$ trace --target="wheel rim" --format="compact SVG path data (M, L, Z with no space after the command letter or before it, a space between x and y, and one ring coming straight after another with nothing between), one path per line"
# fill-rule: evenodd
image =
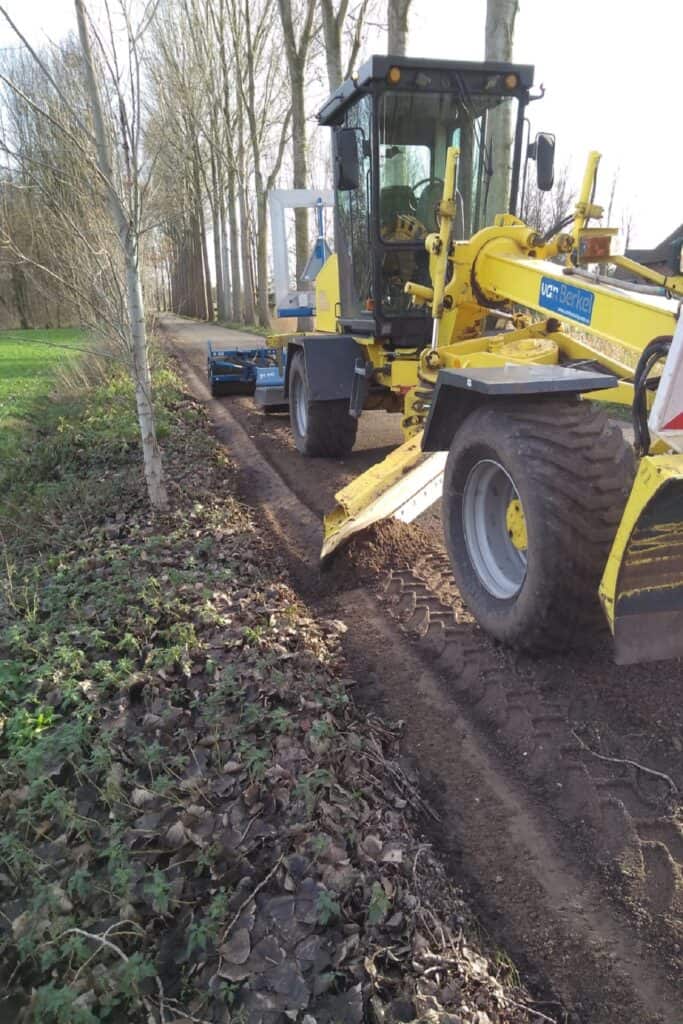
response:
M293 408L296 427L300 436L305 436L307 428L308 416L308 409L307 398L303 378L299 372L293 375L291 401Z
M512 479L503 467L493 460L482 460L473 467L467 478L463 493L463 522L465 542L470 561L481 583L492 596L502 600L513 598L520 592L526 575L527 560L526 541L526 526L522 504Z

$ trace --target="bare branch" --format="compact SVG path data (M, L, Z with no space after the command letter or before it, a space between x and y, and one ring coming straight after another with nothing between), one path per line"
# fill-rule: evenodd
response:
M93 141L93 137L76 113L71 105L65 97L48 68L20 30L15 24L4 7L0 4L0 12L27 50L36 64L40 68L66 108L68 109L81 130Z

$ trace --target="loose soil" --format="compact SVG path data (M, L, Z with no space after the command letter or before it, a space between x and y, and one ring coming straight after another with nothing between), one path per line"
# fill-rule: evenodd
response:
M420 527L409 526L395 520L388 520L370 527L361 534L353 536L343 548L337 550L322 571L329 576L330 583L345 589L357 587L360 581L376 582L379 575L385 573L388 565L398 568L408 568L424 555L425 544L429 545L430 539Z
M393 426L385 413L371 413L361 419L358 450L341 464L319 459L305 464L292 447L286 417L263 417L244 399L228 399L209 406L219 431L227 431L246 471L241 481L247 499L258 506L296 572L301 590L350 625L344 648L362 682L358 699L406 721L405 747L416 759L425 793L439 806L442 820L433 837L455 866L465 870L496 937L502 936L562 1001L575 1021L681 1021L681 944L683 837L679 797L661 779L622 762L631 761L669 775L679 794L683 788L683 677L676 662L619 670L612 664L606 638L569 657L542 660L510 656L484 637L467 615L452 588L439 579L430 589L449 601L484 667L467 693L446 670L434 672L429 661L379 604L379 591L388 570L413 567L427 551L443 556L440 531L433 511L418 528L378 527L336 557L327 576L317 571L315 543L320 539L320 515L332 505L334 492L386 452ZM525 692L559 725L573 748L563 776L529 771L513 727ZM207 397L198 375L205 355L194 345L179 345L193 391ZM256 478L268 479L266 504ZM175 346L183 337L174 325Z

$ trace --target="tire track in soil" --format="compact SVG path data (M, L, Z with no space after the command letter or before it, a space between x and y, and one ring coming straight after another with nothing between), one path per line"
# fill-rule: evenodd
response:
M683 832L680 827L680 803L667 781L624 765L615 766L595 758L570 726L565 702L547 698L542 679L521 668L517 657L497 646L469 623L459 621L453 610L457 600L447 558L436 554L423 558L415 569L391 572L385 585L384 600L387 610L419 644L438 669L448 694L455 692L472 711L478 721L504 745L517 770L542 792L562 823L574 830L573 839L587 847L594 863L606 875L608 884L616 888L625 904L637 910L640 922L667 955L673 976L680 975L681 921L683 917ZM645 792L641 780L648 780Z
M355 662L363 661L372 684L370 698L364 693L359 700L390 718L403 718L406 749L412 751L426 785L426 794L441 816L443 825L426 827L434 844L444 853L455 876L474 870L473 896L507 946L512 947L532 979L549 982L564 1005L571 1021L595 1024L677 1019L677 1010L660 1001L658 983L648 969L646 944L631 937L628 921L615 914L601 885L566 856L562 835L539 815L535 802L525 795L487 742L451 699L444 699L444 683L439 671L427 668L407 643L398 642L390 623L378 622L371 596L364 591L348 591L340 603L349 630ZM390 688L378 683L382 675L390 677Z
M255 433L254 413L243 399L228 405L213 400L209 407L219 434L243 468L242 481L246 499L259 507L307 595L350 624L346 648L356 679L374 675L373 685L359 687L359 703L382 703L385 715L406 719L406 746L413 751L447 824L434 840L459 869L462 860L497 932L571 1008L571 1020L681 1023L680 1002L670 984L679 964L675 940L669 944L669 969L665 971L642 934L670 935L653 924L667 914L680 923L680 833L673 817L664 813L660 793L642 795L629 779L596 770L567 727L567 710L560 699L548 701L531 665L500 654L462 614L453 616L452 578L437 547L411 571L393 572L379 608L368 588L357 590L359 569L337 572L327 582L320 577L316 562L321 530L319 518L292 493L294 481L300 494L305 475L279 456L276 436L287 428L268 419L258 448L233 412ZM522 792L497 752L488 751L482 726L532 785L554 798L556 814L578 841L579 859L567 853L566 834L542 812L529 790ZM644 934L609 904L605 885L580 862L586 850L634 910ZM338 487L359 471L358 465L330 468L317 460L311 466L326 471L318 492ZM209 393L195 372L196 352L179 351L196 394L205 400ZM390 609L400 624L399 629L390 621ZM378 564L386 566L384 550Z

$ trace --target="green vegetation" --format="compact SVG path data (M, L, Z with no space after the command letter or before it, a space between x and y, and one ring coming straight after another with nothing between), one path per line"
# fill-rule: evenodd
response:
M411 785L398 767L397 733L353 707L343 672L338 623L312 620L284 581L282 567L234 495L230 465L212 438L203 408L185 394L171 368L157 357L154 389L172 507L164 515L151 513L145 498L131 384L120 369L54 397L31 401L24 439L5 472L0 556L0 1018L28 1024L146 1024L153 1020L246 1021L266 993L278 1011L320 1018L362 1020L361 978L381 1005L398 991L412 998L437 956L450 986L449 1009L503 1006L500 985L484 962L454 958L457 943L448 923L457 912L457 935L468 916L456 892L413 832ZM391 947L392 986L364 972L371 953ZM517 991L503 1018L511 1024L528 1024ZM418 945L433 929L443 939L416 964Z
M178 908L178 884L169 884L168 861L131 852L130 828L146 807L164 805L176 823L183 800L183 779L193 776L191 750L186 740L168 747L169 736L136 728L133 715L122 725L116 709L139 700L142 688L178 683L158 722L171 722L194 702L186 685L197 665L206 666L202 634L221 620L215 604L216 588L234 575L223 560L205 568L212 528L220 532L226 508L217 506L210 515L189 502L153 525L145 510L132 388L123 371L112 371L107 380L52 399L41 396L25 402L25 439L5 468L2 502L4 572L0 585L0 795L4 825L0 843L0 976L0 988L15 998L0 1006L15 1011L33 989L26 1021L86 1024L100 1020L146 1020L157 967L150 958L133 891L159 920ZM183 432L195 422L199 409L182 398L177 379L167 367L157 367L155 378L161 434L187 455ZM188 928L188 950L203 950L225 923L227 893L220 888ZM208 434L198 432L199 460L212 453ZM184 826L177 838L157 837L166 851L183 842ZM233 524L249 524L234 506Z
M604 401L599 403L600 405L611 419L618 420L630 424L632 423L632 416L631 407L615 402Z
M212 1012L216 998L231 1006L240 986L222 984L217 997L194 979L199 965L215 954L243 897L232 862L249 876L265 860L266 875L276 854L242 824L243 844L228 850L222 820L242 805L241 793L266 784L277 743L301 728L294 715L302 700L298 694L267 707L254 680L267 680L277 691L298 675L307 694L316 689L298 623L302 614L287 593L281 621L263 595L273 570L258 571L257 537L247 514L232 498L225 460L211 438L201 408L183 394L174 372L157 358L155 385L158 419L174 501L168 515L153 517L146 506L131 382L121 370L109 370L106 378L52 397L41 395L26 403L25 435L5 469L1 502L3 571L0 583L0 673L0 906L0 1009L32 1024L148 1021L164 1006L166 1018L181 1016L188 999L195 1013ZM311 814L333 775L306 762L304 793L293 805ZM320 710L347 707L335 684ZM209 641L221 637L222 665ZM293 657L300 646L305 657L300 667ZM236 766L221 780L221 765ZM163 945L172 930L175 944Z
M3 491L2 466L16 454L17 449L29 442L26 431L30 427L36 400L54 391L55 377L60 377L71 366L78 349L87 344L84 332L76 329L54 329L56 330L12 331L0 331L0 495Z
M226 321L219 321L219 326L229 329L246 333L252 334L263 337L267 337L273 333L273 331L256 325L245 324L240 322Z
M0 535L13 550L40 551L57 549L79 524L84 525L114 509L138 492L143 471L138 457L139 431L130 381L122 366L98 361L87 373L77 371L73 355L67 354L72 371L64 369L64 349L53 349L53 368L61 366L61 387L56 390L45 362L40 370L32 348L20 341L10 346L15 355L8 364L16 370L14 381L2 375L6 407L14 412L2 419L2 441L0 445ZM177 392L177 383L166 368L156 367L158 434L162 440L168 433L167 400ZM32 378L29 371L32 358L36 376Z
M85 333L77 329L66 328L52 330L0 331L0 425L9 417L23 417L30 414L32 399L44 393L46 389L52 390L52 380L55 373L73 358L74 350L86 345Z

